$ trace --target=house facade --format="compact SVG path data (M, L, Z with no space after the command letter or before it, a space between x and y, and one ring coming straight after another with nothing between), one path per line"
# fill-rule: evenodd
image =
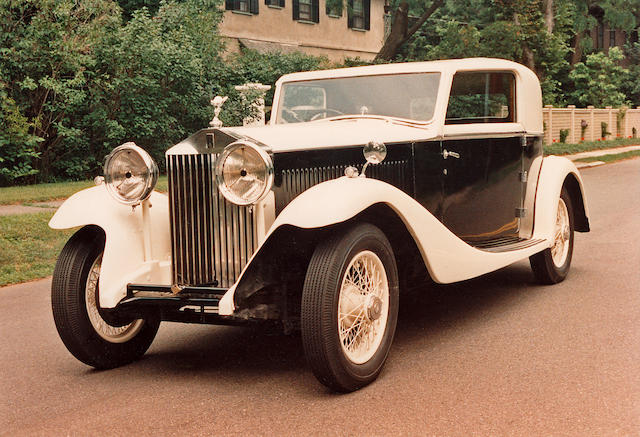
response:
M359 57L365 60L373 59L384 43L384 0L335 0L226 0L223 20L219 28L220 35L226 40L228 52L238 51L242 46L264 52L270 51L291 52L298 51L313 55L324 55L333 61L341 61L346 57Z

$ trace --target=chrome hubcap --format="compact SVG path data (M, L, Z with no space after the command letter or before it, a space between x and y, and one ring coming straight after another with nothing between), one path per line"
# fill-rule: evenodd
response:
M555 266L558 267L562 267L566 261L570 246L570 238L571 234L570 229L570 224L568 210L565 203L562 199L559 199L556 221L554 243L551 249L552 258Z
M345 273L341 287L338 305L338 331L342 349L348 359L354 363L361 364L371 359L380 345L385 332L389 309L389 292L388 283L384 266L378 256L370 251L362 251L352 259Z
M98 301L99 280L102 258L102 254L94 262L89 273L85 289L85 300L87 312L91 324L98 335L105 340L112 343L123 343L130 340L139 332L145 320L140 319L136 320L129 324L122 326L113 326L107 323L101 316L98 309Z

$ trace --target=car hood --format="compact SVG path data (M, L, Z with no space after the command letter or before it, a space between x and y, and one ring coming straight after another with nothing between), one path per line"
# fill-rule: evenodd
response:
M412 124L385 118L375 118L348 118L289 124L271 125L255 127L228 127L216 129L204 129L168 150L166 154L179 154L202 153L206 140L206 135L213 133L215 140L215 148L220 149L234 141L241 139L249 140L269 149L273 153L287 152L327 148L336 148L363 145L372 140L381 141L388 144L412 142L428 140L436 138L436 130L433 124Z

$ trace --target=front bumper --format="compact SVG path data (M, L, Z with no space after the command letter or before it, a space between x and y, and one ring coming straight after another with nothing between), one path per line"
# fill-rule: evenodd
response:
M138 318L148 314L155 314L160 316L161 320L178 322L212 324L243 324L247 320L232 316L220 315L219 306L221 300L228 289L213 287L185 287L177 294L173 293L171 287L167 285L127 284L126 296L113 309L108 310L120 318Z

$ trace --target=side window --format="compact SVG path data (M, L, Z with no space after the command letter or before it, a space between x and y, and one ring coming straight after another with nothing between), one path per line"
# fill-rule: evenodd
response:
M225 9L228 10L240 12L248 14L253 14L257 15L259 12L258 0L225 0Z
M348 0L348 28L363 30L370 30L370 0Z
M293 6L293 20L317 23L319 22L319 0L293 0L292 4Z
M499 72L465 72L458 73L454 76L446 114L445 124L482 123L515 122L515 79L513 73Z
M272 6L284 8L285 6L285 0L265 0L265 4L268 6Z

